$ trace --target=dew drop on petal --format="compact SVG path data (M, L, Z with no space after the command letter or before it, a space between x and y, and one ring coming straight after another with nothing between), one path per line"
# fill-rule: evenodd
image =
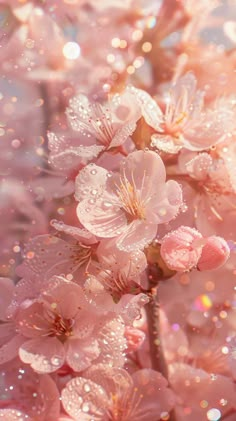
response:
M85 402L82 406L82 411L86 413L89 411L89 405L86 403Z
M89 384L85 384L84 387L84 391L86 392L90 392L91 388L90 388Z

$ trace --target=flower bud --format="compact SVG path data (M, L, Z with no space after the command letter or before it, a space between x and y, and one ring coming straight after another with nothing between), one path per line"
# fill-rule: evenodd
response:
M171 232L164 237L162 241L161 250L161 255L163 259L166 263L169 268L173 270L180 271L186 271L190 270L197 265L199 258L200 258L203 245L203 240L202 236L196 229L185 226L181 226L176 230Z
M230 249L227 243L223 238L216 236L212 236L205 239L206 243L203 247L201 256L198 262L198 268L200 271L217 269L218 268L225 264L230 254Z

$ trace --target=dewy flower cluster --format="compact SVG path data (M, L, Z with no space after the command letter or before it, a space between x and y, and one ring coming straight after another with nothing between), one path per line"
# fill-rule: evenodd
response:
M0 84L1 179L0 184L1 244L0 267L0 421L236 421L236 413L236 73L236 3L229 0L0 0L0 62L2 78Z

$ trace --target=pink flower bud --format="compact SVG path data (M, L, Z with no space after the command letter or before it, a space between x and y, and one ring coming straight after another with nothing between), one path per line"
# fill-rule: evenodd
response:
M180 271L187 271L191 269L196 266L201 255L202 248L204 243L202 236L196 229L185 226L181 226L176 230L168 234L163 238L160 252L163 259L166 263L169 268L173 270Z
M125 333L125 337L127 341L127 345L128 347L126 351L127 352L133 352L137 350L142 344L144 341L145 337L145 333L139 329L126 326Z
M200 271L217 269L218 268L225 264L230 254L230 249L227 243L223 238L216 236L212 236L207 238L204 246L202 250L202 253L197 266Z

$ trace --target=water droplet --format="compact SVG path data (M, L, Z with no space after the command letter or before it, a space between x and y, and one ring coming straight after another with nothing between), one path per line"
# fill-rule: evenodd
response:
M89 172L93 175L96 175L97 174L97 170L94 169Z
M103 204L104 207L107 208L111 208L112 207L112 203L107 201L104 201Z
M90 392L91 388L90 388L89 384L85 384L84 387L85 392Z
M167 212L165 208L160 208L158 212L158 213L160 216L164 216L168 213Z
M82 406L82 411L86 413L89 412L89 405L86 403L85 402Z
M55 356L51 358L51 363L55 366L60 366L61 362L61 359L58 357Z

